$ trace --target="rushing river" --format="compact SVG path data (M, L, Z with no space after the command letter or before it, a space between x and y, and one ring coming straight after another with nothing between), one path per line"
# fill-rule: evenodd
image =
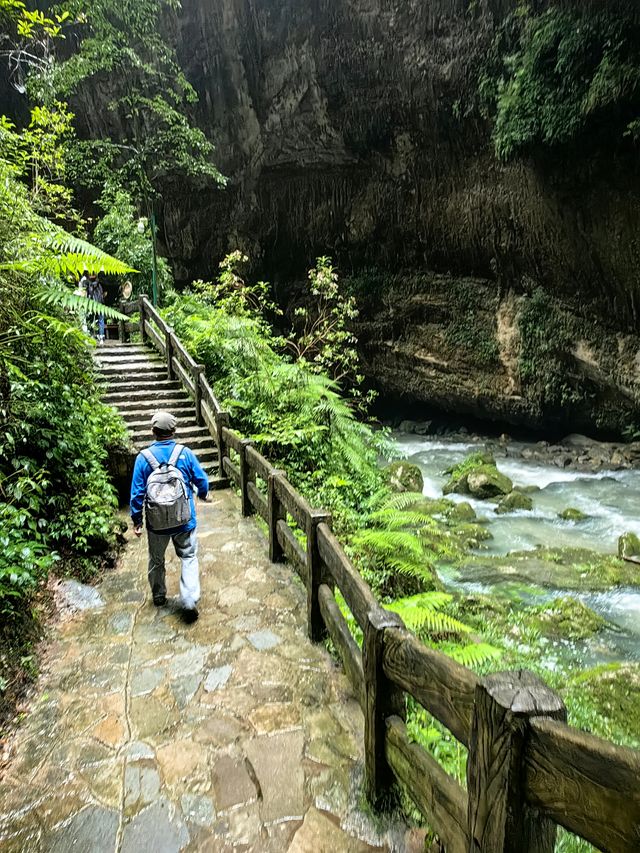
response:
M585 548L605 553L616 553L618 536L628 531L640 534L640 471L629 470L586 473L559 468L551 462L547 463L520 458L519 452L528 446L524 443L510 442L506 458L496 454L497 467L512 480L515 487L539 487L531 494L534 504L532 511L521 510L498 516L493 503L459 495L449 495L449 500L470 502L479 518L486 519L493 538L482 545L482 553L500 555L515 551L533 550L539 546L561 548ZM597 641L583 651L593 662L619 658L640 660L640 566L638 570L639 587L578 594L581 600L608 620L612 627ZM399 433L393 435L398 448L398 457L407 459L421 467L425 483L424 494L437 499L442 496L442 487L448 478L444 472L473 452L483 448L482 443L468 441ZM483 573L482 583L459 582L454 573L444 570L441 576L446 585L470 592L497 592L506 581L497 571L494 578ZM569 507L581 510L589 517L580 522L562 521L557 514ZM553 595L566 594L563 589L524 593L523 599L532 603Z

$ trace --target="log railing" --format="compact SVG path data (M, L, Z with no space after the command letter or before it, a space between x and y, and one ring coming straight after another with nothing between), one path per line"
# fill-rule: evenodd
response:
M259 514L268 527L270 560L291 562L306 588L308 633L315 642L330 636L365 716L365 781L368 798L375 804L383 803L396 781L402 784L441 841L433 848L453 853L552 853L558 824L606 852L628 853L640 851L640 751L620 747L568 726L563 701L538 678L527 671L499 673L482 678L439 652L427 647L406 629L398 617L382 608L332 532L330 514L312 508L288 481L284 472L273 467L250 442L232 429L201 369L144 296L140 302L141 333L167 360L168 371L180 377L218 445L220 477L230 480L240 491L243 515ZM409 694L468 748L466 789L450 776L426 750L409 740L404 720L405 695ZM362 647L356 642L336 601L337 588L363 634Z

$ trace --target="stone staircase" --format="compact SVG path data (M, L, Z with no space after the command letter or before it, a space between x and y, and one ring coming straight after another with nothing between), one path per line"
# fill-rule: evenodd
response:
M108 342L103 346L96 348L94 355L100 377L105 387L103 401L117 409L126 422L134 448L138 451L153 442L150 423L152 414L159 409L170 411L178 420L176 435L178 441L189 446L194 452L211 481L217 473L218 457L216 445L207 427L197 425L194 403L179 381L168 380L166 363L153 351L141 344Z

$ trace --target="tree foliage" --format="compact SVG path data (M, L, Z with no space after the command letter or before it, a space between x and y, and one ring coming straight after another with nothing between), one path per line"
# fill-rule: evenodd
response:
M41 147L34 145L31 128L26 129L27 140L5 120L0 122L3 146L0 155L0 648L0 710L3 705L7 670L24 656L25 624L29 624L33 593L56 563L85 578L117 541L116 499L104 464L109 449L125 441L124 427L118 417L101 403L86 339L74 321L76 310L111 311L73 294L68 276L76 277L83 269L125 272L128 266L60 227L42 214L43 208L56 216L66 204L66 196L51 189L56 182L52 165L43 206L42 169L34 173L34 147L40 162L59 163L54 133ZM38 130L38 140L48 135Z
M151 287L153 263L153 247L149 220L145 217L138 217L134 201L126 190L109 187L102 193L98 203L104 212L94 228L93 240L101 249L117 257L136 271L128 275L133 285L134 297L144 294L151 295ZM156 257L156 265L159 290L164 295L173 285L173 278L166 258Z
M481 91L494 117L494 140L497 155L504 160L544 148L573 143L593 137L602 138L613 147L625 137L636 138L640 127L640 23L636 14L623 2L600 8L588 3L569 8L553 5L536 15L528 3L523 2L506 21L496 38L486 73L481 82Z
M197 96L181 69L174 49L165 33L168 18L180 5L175 0L74 0L69 5L75 19L74 42L77 47L68 58L52 65L47 72L34 79L34 89L46 100L61 96L67 98L79 95L91 101L93 91L109 92L107 104L95 104L107 112L99 124L100 134L75 146L73 159L74 177L78 183L96 187L110 183L126 189L138 202L158 194L166 183L177 177L187 177L197 182L224 183L213 161L213 146L204 133L192 124L189 114Z

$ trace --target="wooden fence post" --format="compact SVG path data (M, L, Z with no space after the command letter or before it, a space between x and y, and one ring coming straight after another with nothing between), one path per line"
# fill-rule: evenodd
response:
M145 345L147 336L145 329L145 308L144 295L139 298L140 327L141 341Z
M331 515L323 510L316 510L312 509L306 514L307 564L307 614L308 636L313 642L318 642L324 639L328 633L320 609L318 594L319 586L324 583L333 588L333 584L330 573L326 569L319 553L317 539L317 528L320 523L331 525Z
M365 725L365 789L367 797L374 807L381 808L389 805L393 797L395 778L387 762L385 752L386 720L389 716L397 715L404 720L406 716L403 691L388 680L383 671L384 635L387 628L399 628L405 627L400 617L379 607L368 612L364 634L362 654L365 686L365 703L364 707Z
M239 462L240 477L241 503L242 515L246 517L254 514L255 511L249 497L248 490L248 486L251 481L255 484L256 476L251 470L246 457L246 451L247 447L253 446L254 442L249 439L242 439L239 454L240 464Z
M228 428L230 420L228 412L219 412L215 414L216 428L216 442L218 447L219 461L219 478L223 480L226 476L223 465L223 461L225 454L225 445L223 435L223 428Z
M172 361L173 355L173 330L169 327L165 327L165 334L166 357L167 365L167 375L169 380L173 380L175 377Z
M277 537L277 522L281 519L286 519L286 511L279 499L275 487L277 478L284 477L284 472L278 469L271 469L268 478L268 518L269 542L269 557L272 562L284 562L284 553Z
M198 364L192 368L192 373L194 384L194 402L196 418L196 423L201 427L204 423L204 419L202 413L202 397L201 376L205 370L204 365Z
M554 853L556 824L542 816L525 803L523 757L529 718L540 716L566 720L566 710L561 698L540 679L528 671L496 673L486 677L476 687L467 769L469 853Z

